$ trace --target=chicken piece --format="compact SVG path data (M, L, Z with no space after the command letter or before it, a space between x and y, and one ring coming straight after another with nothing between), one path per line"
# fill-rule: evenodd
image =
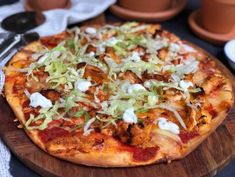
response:
M102 70L97 67L89 65L88 64L85 68L84 77L86 78L90 77L92 81L93 81L99 84L103 84L104 82L108 82L107 74L102 71Z
M168 54L168 48L163 48L158 51L158 56L161 60L165 60L167 58Z
M42 44L48 48L53 48L55 47L66 38L69 36L69 33L65 32L63 32L59 34L53 36L53 39L51 36L42 38L40 40Z
M87 47L86 52L87 53L93 52L96 53L96 49L97 51L96 47L92 46L94 45L89 44Z
M31 76L27 79L26 86L26 87L29 91L31 93L38 92L44 89L47 89L48 87L48 83L46 83L46 80L48 76L48 73L47 73L43 71L39 70L40 71L36 71L33 73L34 75L38 80L36 80Z
M126 71L125 73L121 73L119 74L119 78L123 80L129 80L132 84L137 83L141 83L142 81L136 74L131 71Z
M147 80L152 79L160 81L169 82L169 81L171 77L171 73L167 72L166 72L162 74L149 74L146 70L144 73L143 71L142 78L144 81Z
M153 124L149 124L145 126L144 124L130 124L123 122L119 122L117 128L115 136L117 137L124 143L132 145L142 145L150 140L150 135Z
M117 64L121 63L121 60L119 56L117 55L112 47L106 47L106 51L105 51L109 57L113 59Z
M49 89L47 90L43 90L42 89L41 94L52 101L53 103L59 100L60 98L60 93L55 90Z

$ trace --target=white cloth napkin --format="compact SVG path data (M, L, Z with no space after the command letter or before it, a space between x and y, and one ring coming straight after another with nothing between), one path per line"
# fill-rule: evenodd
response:
M71 0L72 4L71 9L58 9L45 11L43 12L46 17L45 23L38 27L32 30L38 32L42 36L46 36L56 34L61 32L66 29L67 25L77 23L94 17L98 15L107 9L111 5L117 1L115 0ZM0 138L0 177L12 177L9 171L10 153ZM12 14L19 12L24 11L24 0L20 0L19 2L11 5L0 6L0 22L6 17ZM5 32L1 27L0 28L0 32Z
M10 177L12 176L9 171L10 154L10 152L9 151L2 141L0 137L0 176L3 177Z
M41 36L46 36L56 34L61 32L65 30L67 26L67 25L77 23L91 18L96 16L105 11L108 7L116 2L116 0L71 0L72 5L70 9L57 9L45 11L43 12L46 17L46 22L32 31L34 31L38 32ZM24 1L26 0L21 0L17 3L15 3L11 5L7 5L0 7L0 21L1 21L6 17L12 14L19 12L24 11ZM5 31L1 28L0 29L0 33L1 32Z

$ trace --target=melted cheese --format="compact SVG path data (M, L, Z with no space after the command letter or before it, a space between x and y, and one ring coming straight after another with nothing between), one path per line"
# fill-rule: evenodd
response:
M42 95L38 92L34 92L36 93L31 94L29 100L30 98L30 106L34 107L34 108L38 106L42 107L43 108L48 108L52 107L52 103L51 100L48 99Z
M137 123L137 117L134 112L134 109L133 108L129 108L125 110L123 116L123 120L127 123Z
M158 120L158 126L160 129L169 131L175 134L179 134L180 131L178 125L172 122L167 120L166 118L162 117L161 116Z

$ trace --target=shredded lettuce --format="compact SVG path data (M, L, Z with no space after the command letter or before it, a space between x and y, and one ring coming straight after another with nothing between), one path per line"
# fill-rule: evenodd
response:
M107 25L97 30L96 36L90 36L78 28L70 30L71 37L62 42L53 49L45 49L43 52L35 54L34 59L38 62L34 62L26 68L18 70L21 72L27 72L28 77L32 77L37 81L41 81L34 72L43 69L49 75L46 79L49 89L64 88L63 99L54 104L52 108L41 108L38 116L31 115L25 125L27 129L35 129L44 130L50 122L60 117L67 119L67 113L71 113L76 106L78 111L73 114L75 118L85 117L85 122L82 123L84 135L88 135L92 130L91 125L96 121L102 122L104 128L110 125L116 126L116 121L122 118L124 113L128 108L132 107L135 113L143 113L155 108L161 108L172 112L183 128L186 128L185 123L178 113L176 108L165 104L161 104L161 95L158 91L162 91L172 88L182 91L187 98L192 93L199 92L200 88L191 88L186 91L179 86L179 82L183 79L186 74L194 73L198 68L199 61L193 58L186 59L178 65L173 65L171 61L177 59L175 56L179 50L178 44L171 44L169 40L163 37L158 36L154 39L147 33L140 33L140 31L148 29L151 26L142 24L135 22L130 22L120 26ZM109 82L102 85L93 84L96 88L93 96L95 101L88 100L88 95L82 92L74 87L75 82L83 78L86 65L91 65L97 67L108 74ZM151 74L161 73L167 71L172 72L171 82L166 82L154 80L149 80L144 83L145 89L139 90L134 90L130 94L127 90L130 85L129 81L122 81L118 79L122 72L131 71L141 78L144 72ZM105 54L105 47L112 47L122 62L117 63L111 58ZM162 60L158 57L158 51L164 48L168 48L168 52L167 57ZM110 95L109 99L102 102L98 96L100 88L104 92ZM99 116L92 117L88 114L90 106L96 109ZM91 43L95 48L94 55L87 52ZM142 61L143 53L148 55L148 62ZM35 122L39 120L43 123L38 126L30 126ZM137 59L132 58L134 52L136 52ZM80 68L80 63L86 63L84 67ZM88 105L80 108L81 103ZM58 113L61 107L64 113ZM137 47L141 47L139 52ZM141 52L144 48L145 53Z
M60 108L60 104L59 103L55 103L52 108L41 108L39 112L39 115L35 117L33 114L30 114L30 118L26 121L25 125L26 129L32 130L33 129L37 129L42 130L46 129L48 125L52 120L57 119L63 117L63 113L59 113L58 110ZM30 126L31 123L38 121L39 120L43 120L42 124L38 126Z

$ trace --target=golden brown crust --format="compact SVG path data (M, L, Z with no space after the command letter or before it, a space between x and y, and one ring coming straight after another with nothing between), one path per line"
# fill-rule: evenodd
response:
M43 143L39 137L37 130L25 130L28 135L32 141L45 151L52 155L75 163L93 166L112 167L123 167L152 164L156 162L173 160L180 159L184 157L191 152L205 139L218 127L225 118L227 114L229 109L233 103L233 99L231 82L226 78L224 89L219 91L220 95L219 100L217 96L217 102L218 104L214 103L215 108L219 110L217 115L212 119L211 124L200 127L198 136L183 144L179 141L173 140L166 135L162 135L157 132L153 132L152 138L149 142L155 143L155 138L159 138L162 143L158 144L160 148L154 155L152 158L146 161L133 161L133 152L126 150L120 150L121 145L117 141L110 137L107 143L105 148L101 151L96 150L92 150L89 152L83 152L77 148L68 148L68 145L74 141L74 138L58 138L48 143ZM25 60L26 55L23 50L18 52L9 63L5 70L6 78L10 77L12 78L6 80L5 87L5 92L6 98L9 104L14 112L20 123L24 125L26 121L24 115L22 105L22 99L18 95L13 93L13 88L15 80L15 77L13 77L16 73L9 68L14 63L18 61ZM39 47L40 49L40 42L35 42L28 45L24 49L33 51ZM226 100L227 106L225 107L219 108L219 103Z

